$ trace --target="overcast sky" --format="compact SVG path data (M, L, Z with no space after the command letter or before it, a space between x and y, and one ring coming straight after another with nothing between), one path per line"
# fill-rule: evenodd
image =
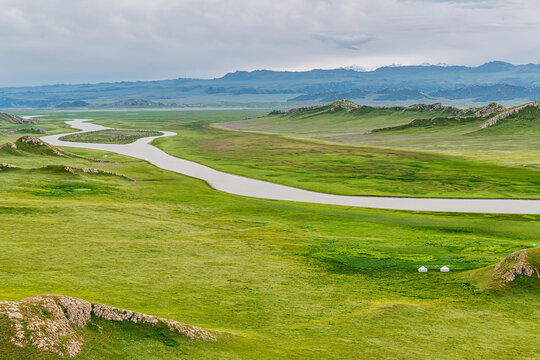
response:
M259 69L300 70L316 68L334 68L355 64L367 68L392 64L445 63L475 65L492 60L502 60L517 63L540 62L540 1L531 0L226 0L0 0L0 86L39 84L161 79L183 77L219 77L230 71Z

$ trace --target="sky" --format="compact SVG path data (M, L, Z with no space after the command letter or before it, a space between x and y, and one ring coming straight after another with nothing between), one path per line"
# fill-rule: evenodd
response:
M518 64L540 62L540 1L530 0L242 0L0 0L0 86L38 85L42 84L165 79L184 77L214 78L238 70L270 69L275 70L307 70L315 68L336 68L354 64L366 68L395 64L445 63L475 66L494 59Z

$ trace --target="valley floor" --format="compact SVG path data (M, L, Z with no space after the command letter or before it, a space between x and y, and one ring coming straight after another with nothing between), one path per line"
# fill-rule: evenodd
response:
M270 359L337 359L498 358L503 359L534 358L540 350L536 338L540 302L538 280L521 277L502 290L482 291L475 270L495 264L510 252L531 246L540 232L540 217L535 215L502 215L423 213L313 205L248 198L217 192L198 180L161 170L145 162L116 154L80 149L66 149L74 153L113 162L98 163L43 154L1 155L0 161L18 165L21 169L0 172L0 212L2 221L0 265L1 299L15 300L37 294L58 293L177 320L210 329L228 330L238 335L213 343L198 343L177 339L169 340L131 327L102 324L102 332L89 330L80 358L203 359ZM201 128L202 119L235 118L251 115L241 112L194 114L190 112L160 116L142 113L137 114L119 113L115 119L104 113L98 123L123 128L129 123L133 129L163 129L180 132L179 140L158 142L158 146L178 155L194 144L214 139L216 130ZM56 163L76 168L93 167L126 175L136 182L118 177L39 169ZM43 122L51 134L67 132L59 120L68 117L96 117L101 114L60 114ZM9 348L10 359L25 358L15 349ZM426 275L416 272L421 264L431 269ZM451 273L439 273L441 265L449 265Z

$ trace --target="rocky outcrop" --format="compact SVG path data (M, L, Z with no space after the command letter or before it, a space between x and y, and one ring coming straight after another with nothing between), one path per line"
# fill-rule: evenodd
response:
M16 144L12 142L8 142L0 146L0 150L8 150L6 151L16 150L17 148Z
M275 110L269 113L269 115L288 115L300 112L318 109L328 111L345 110L347 113L355 109L362 107L362 106L355 103L349 100L344 99L342 100L336 100L330 104L310 106L304 107L295 108L288 110L284 111L280 110Z
M58 295L45 295L32 297L17 301L0 301L0 316L6 316L9 322L11 333L0 334L7 340L21 347L32 345L40 350L53 352L61 356L75 357L80 351L84 343L84 339L78 330L87 326L93 317L115 322L128 322L149 324L155 326L163 324L172 332L179 334L195 341L216 341L218 332L210 331L194 326L171 320L97 303L92 303L81 299Z
M51 145L36 137L30 136L23 136L17 140L16 144L17 148L21 148L24 150L37 152L42 153L49 153L58 156L68 156L68 153L56 147Z
M338 100L333 102L331 105L330 111L340 110L344 110L347 112L349 112L353 110L361 107L361 106L349 100L344 99L342 100Z
M519 106L506 111L492 117L480 126L482 129L491 126L495 125L498 121L506 118L514 114L518 113L525 108L529 107L533 107L540 108L540 101L536 101L538 102L534 102Z
M6 170L19 168L17 166L3 162L1 163L0 164L0 171L4 171Z
M540 277L540 269L531 264L530 257L539 257L540 251L532 249L523 249L512 253L503 259L500 263L495 266L493 276L501 285L512 281L519 275L534 277Z
M492 114L502 112L506 110L506 108L500 104L494 102L479 108L471 108L466 111L474 112L475 116L482 117L486 117L492 115Z
M425 110L432 111L448 109L458 110L460 109L456 108L442 104L443 103L435 103L433 104L415 104L405 107L408 109L412 109Z

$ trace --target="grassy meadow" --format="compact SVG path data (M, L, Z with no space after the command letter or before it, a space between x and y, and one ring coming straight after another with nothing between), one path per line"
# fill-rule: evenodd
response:
M61 137L60 140L65 141L95 143L104 143L127 144L133 142L138 139L145 137L162 135L162 133L157 131L129 130L113 129L106 130L94 131L81 134L74 134Z
M137 114L117 112L97 112L85 114L100 124L113 127L153 130L167 130L177 132L177 136L158 139L153 143L170 154L201 163L228 172L311 190L348 195L379 195L431 197L540 198L540 178L535 168L503 166L495 163L475 161L469 158L406 150L383 149L372 147L336 146L261 134L228 131L213 127L214 123L235 118L253 117L262 112L245 111L193 111L141 112Z
M78 358L87 359L364 359L470 358L533 359L540 351L537 340L540 301L538 279L520 278L504 289L481 290L477 271L486 271L510 252L531 246L540 232L540 216L422 213L327 206L254 199L227 194L211 189L204 182L159 169L145 162L115 154L66 147L69 152L110 161L106 163L34 153L0 153L0 161L18 165L20 169L0 171L0 212L3 226L0 235L0 299L15 300L38 294L63 294L177 320L202 327L234 332L215 343L196 343L149 328L103 322L83 330L87 340ZM164 150L232 172L245 173L257 167L276 175L276 182L297 177L305 164L305 188L331 178L328 188L340 193L339 176L331 177L340 161L373 154L380 165L401 167L407 159L426 155L425 164L440 159L447 172L465 171L467 163L481 169L484 195L503 194L522 196L534 170L504 167L437 155L400 152L379 154L368 149L341 148L255 134L237 133L210 128L211 123L258 116L261 111L238 111L57 113L40 123L50 133L66 132L61 119L73 117L96 119L96 123L121 128L175 131L180 135L155 142ZM137 180L133 182L120 177L52 171L43 166L60 164L78 168L94 167L123 174ZM0 351L7 359L57 358L51 355L14 347L0 338ZM493 191L486 179L503 179L502 168L512 191ZM281 166L267 171L263 157L277 158ZM326 161L329 167L317 180L310 180ZM393 179L394 186L415 187L403 179ZM416 271L421 264L431 269L426 275ZM320 157L324 159L312 169L306 165ZM451 273L437 272L442 265L449 265ZM424 183L425 189L434 189L434 184ZM475 193L472 184L463 190ZM6 135L1 141L14 140Z
M297 114L264 116L233 122L225 122L219 126L249 132L261 132L334 144L364 147L371 147L419 151L464 157L472 160L521 167L540 169L540 144L537 140L540 129L540 109L527 109L502 121L496 126L481 130L480 125L487 119L470 117L464 121L438 121L435 127L431 121L426 121L424 126L403 126L417 119L440 119L457 115L449 109L432 111L418 110L369 109L349 112L342 110L329 111L323 107L323 111L302 111ZM372 131L377 129L395 127L386 131Z

